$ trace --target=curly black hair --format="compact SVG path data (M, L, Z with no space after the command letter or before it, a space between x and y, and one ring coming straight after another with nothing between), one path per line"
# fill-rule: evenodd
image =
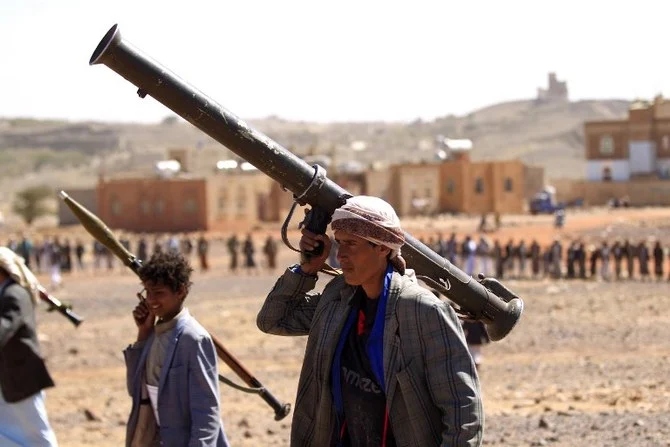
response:
M183 255L171 250L163 252L154 253L147 263L142 264L137 273L142 282L151 282L169 287L173 292L177 292L184 286L188 292L192 284L190 277L193 270L188 261Z

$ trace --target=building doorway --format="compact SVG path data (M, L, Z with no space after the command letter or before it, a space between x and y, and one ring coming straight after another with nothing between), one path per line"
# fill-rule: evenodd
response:
M602 175L602 180L605 181L612 181L612 175L611 168L607 166L603 168Z

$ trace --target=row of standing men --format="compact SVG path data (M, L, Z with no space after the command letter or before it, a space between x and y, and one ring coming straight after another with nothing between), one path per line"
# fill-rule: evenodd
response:
M471 276L479 273L500 278L513 278L536 279L545 277L573 279L600 278L605 280L616 279L652 279L665 279L665 270L666 258L670 260L670 251L657 239L651 246L643 239L635 243L627 239L612 242L602 241L598 244L588 244L582 240L571 240L565 246L560 239L555 239L550 245L542 246L534 238L529 244L523 239L516 241L509 239L504 245L496 238L492 242L485 236L480 236L478 240L467 234L460 242L454 233L447 240L439 234L422 242ZM653 271L649 266L653 263Z

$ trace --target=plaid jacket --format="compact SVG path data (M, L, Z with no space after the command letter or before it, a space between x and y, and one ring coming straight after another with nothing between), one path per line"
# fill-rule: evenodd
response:
M386 395L391 425L398 446L480 446L482 441L484 417L477 374L458 319L452 308L410 278L394 272L386 309L383 352ZM309 335L299 381L291 431L291 447L321 447L330 445L336 421L330 385L331 364L338 340L351 306L355 288L346 284L342 275L329 282L321 294L308 293L314 288L317 278L287 270L271 291L257 317L257 326L264 332L279 335Z

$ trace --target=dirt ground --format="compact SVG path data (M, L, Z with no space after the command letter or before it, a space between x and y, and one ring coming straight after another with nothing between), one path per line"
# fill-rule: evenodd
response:
M616 282L551 280L531 281L512 280L503 282L525 300L525 311L518 325L507 337L484 348L485 359L480 374L486 414L485 446L670 446L670 345L669 341L670 301L668 282ZM126 392L122 350L135 339L135 327L130 313L135 304L139 281L129 270L119 270L97 276L84 272L65 277L63 287L52 294L69 303L87 320L77 329L59 315L41 310L38 315L42 347L57 385L46 393L50 418L62 447L122 446L130 400ZM187 302L192 313L280 401L293 403L305 341L303 337L279 337L262 334L255 326L255 316L280 271L233 275L227 272L223 242L217 241L212 244L212 270L194 273L194 288ZM629 237L640 240L649 236L660 237L669 245L670 209L594 210L569 214L564 229L559 233L551 227L551 216L505 216L502 229L489 235L493 238L537 238L545 244L557 236L568 238L584 236L595 243L602 238ZM275 422L273 411L260 397L222 385L223 421L233 446L287 446L291 416ZM405 228L416 237L428 237L438 232L474 233L478 219L446 218L405 220ZM285 248L281 253L280 267L294 261L296 255ZM242 383L223 362L220 371L228 377ZM41 277L46 286L49 278Z

